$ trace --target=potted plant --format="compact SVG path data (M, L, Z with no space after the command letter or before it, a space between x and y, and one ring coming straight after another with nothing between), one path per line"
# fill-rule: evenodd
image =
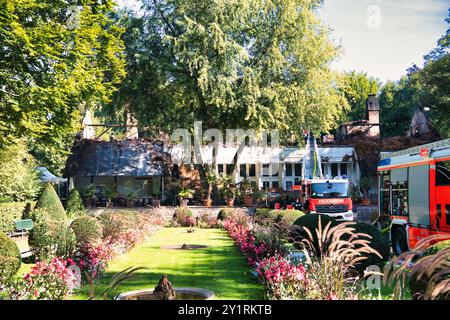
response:
M90 184L90 185L80 189L80 196L82 197L84 206L88 208L90 208L94 206L92 205L96 191L96 188L94 184Z
M113 200L116 196L116 191L111 187L106 187L105 190L105 195L107 199L106 207L108 208L112 208L113 206Z
M159 208L161 204L161 198L160 200L161 192L162 191L157 190L154 194L155 196L156 197L151 200L151 202L153 207L158 208Z
M243 196L243 205L247 207L252 207L253 205L253 187L250 181L246 179L240 184L241 190L241 192Z
M369 193L370 187L370 179L367 177L362 177L360 181L360 190L362 191L363 195L363 199L361 200L361 204L364 205L370 205Z
M206 207L211 207L212 203L212 198L211 198L213 187L213 183L214 185L217 181L217 176L215 172L211 170L209 170L206 174L206 181L208 185L207 194L206 200L205 198L203 201L203 205Z
M187 206L188 204L189 199L192 199L195 191L186 187L183 187L178 194L178 196L180 200L180 205L183 206Z
M135 202L137 194L137 190L132 190L134 191L128 191L125 195L126 203L127 207L129 207L130 208L135 206Z
M236 192L237 189L235 183L234 185L233 179L230 175L223 174L220 179L220 185L222 192L222 193L225 198L227 207L232 207L234 203L234 199Z

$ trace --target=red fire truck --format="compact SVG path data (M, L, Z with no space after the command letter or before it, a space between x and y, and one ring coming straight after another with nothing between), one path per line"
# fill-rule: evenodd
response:
M308 213L326 214L338 220L353 221L353 212L351 196L349 194L349 184L347 179L328 179L323 176L321 168L321 159L316 141L312 134L308 133L305 154L303 158L302 175L303 179L300 183L296 183L293 187L293 197L296 201L292 204L296 207L296 203L300 202L301 207Z
M450 237L450 139L449 139L396 152L382 153L378 168L378 179L380 215L390 217L390 236L393 249L396 254L412 249L422 238L436 234L441 234Z

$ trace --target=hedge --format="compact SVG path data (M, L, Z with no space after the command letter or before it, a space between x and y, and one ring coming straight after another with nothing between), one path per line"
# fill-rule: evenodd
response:
M11 202L9 203L0 203L0 232L6 233L14 231L14 222L21 219L24 210L27 202Z
M0 284L4 283L11 279L15 275L19 269L21 265L21 257L19 249L16 243L3 233L0 232Z

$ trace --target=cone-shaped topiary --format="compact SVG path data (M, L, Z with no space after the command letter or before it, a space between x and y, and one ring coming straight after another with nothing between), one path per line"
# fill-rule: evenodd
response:
M85 209L83 205L82 200L79 193L77 189L74 188L70 193L67 203L66 210L68 216L71 217L75 217L81 215L84 211Z
M60 200L53 187L50 183L46 183L44 187L43 191L36 205L36 208L45 208L48 212L49 218L53 220L62 221L67 218L64 208Z
M3 233L0 232L0 284L5 283L9 280L16 274L19 269L21 265L21 257L19 249L16 243L13 241Z

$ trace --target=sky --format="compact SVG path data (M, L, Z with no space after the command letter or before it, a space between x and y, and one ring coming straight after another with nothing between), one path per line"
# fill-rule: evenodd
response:
M448 15L450 0L324 0L324 7L318 11L324 22L333 30L332 35L333 41L342 46L342 52L340 58L333 63L331 68L342 71L362 71L384 82L391 80L397 80L406 74L406 69L415 64L423 67L423 56L435 47L438 39L444 34L448 27L445 19ZM120 6L125 5L134 9L139 9L138 0L115 0Z

